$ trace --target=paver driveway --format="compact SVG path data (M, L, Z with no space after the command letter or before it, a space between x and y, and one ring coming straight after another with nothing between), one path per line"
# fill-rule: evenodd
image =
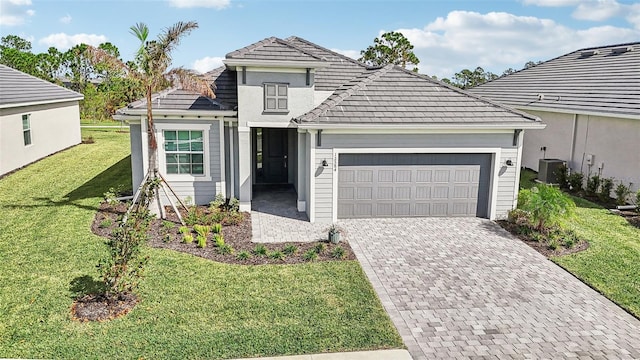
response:
M346 234L366 273L415 359L453 358L521 358L640 359L640 321L635 318L488 220L468 218L422 218L418 219L382 219L342 221Z

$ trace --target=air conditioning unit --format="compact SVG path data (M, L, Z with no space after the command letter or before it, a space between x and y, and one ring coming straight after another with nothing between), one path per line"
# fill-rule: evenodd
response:
M565 163L565 161L558 159L540 159L539 162L538 180L544 183L551 184L558 184L558 174L557 170L562 167Z

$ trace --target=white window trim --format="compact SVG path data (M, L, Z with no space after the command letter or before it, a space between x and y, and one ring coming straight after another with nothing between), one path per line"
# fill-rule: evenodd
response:
M160 170L167 180L167 181L182 182L212 181L210 156L209 152L210 144L209 132L211 128L212 124L182 124L184 125L173 123L161 124L155 123L156 137L158 144L158 163ZM202 175L184 174L166 174L166 153L164 149L164 131L203 131L203 150L204 174Z
M502 148L333 148L333 162L332 221L337 223L338 201L338 177L339 165L338 161L340 153L414 153L418 154L441 153L472 154L479 153L492 154L491 172L489 188L491 192L488 201L488 212L490 221L496 219L499 174L500 167L499 164L501 157ZM315 207L315 196L311 197L312 207Z
M28 114L22 114L20 120L21 118L21 123L23 143L24 147L29 147L33 145L33 134L31 124L31 115L30 113ZM29 133L29 140L30 140L29 144L25 144L24 141L24 135L27 130ZM28 128L24 130L24 123L23 125L24 117L25 115L27 118L28 124Z
M289 84L285 83L268 82L263 84L263 113L277 113L284 114L289 113ZM271 98L275 98L276 102L276 109L267 109L267 97ZM276 96L267 96L267 86L274 85L276 86ZM278 109L278 99L285 98L287 102L287 109ZM286 87L287 95L283 97L283 96L278 95L278 91L280 86Z

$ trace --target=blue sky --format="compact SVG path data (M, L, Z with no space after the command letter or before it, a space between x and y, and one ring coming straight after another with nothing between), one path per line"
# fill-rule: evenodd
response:
M75 1L45 0L0 0L0 35L15 34L32 41L34 53L45 51L51 45L63 51L77 43L83 42L96 45L107 40L117 46L125 60L129 60L139 44L129 32L129 27L138 22L148 23L154 37L161 29L179 21L195 20L201 26L184 40L174 55L174 65L206 71L221 64L221 59L229 52L270 36L284 37L296 35L355 58L384 31L401 31L415 46L414 51L421 61L420 72L440 77L450 77L459 70L479 66L499 74L508 67L519 69L529 60L545 60L585 47L640 41L640 2L624 0L565 0L435 1L431 0L395 1L365 1L361 0L323 1L193 0Z

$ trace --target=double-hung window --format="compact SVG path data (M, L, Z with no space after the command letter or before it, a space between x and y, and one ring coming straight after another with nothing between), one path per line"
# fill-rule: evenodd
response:
M164 145L166 164L166 170L167 174L181 174L204 175L205 171L204 166L204 139L202 130L164 130Z
M284 112L288 111L288 84L266 83L264 86L264 110L267 112Z
M23 136L24 144L25 146L30 145L31 145L32 141L31 137L30 118L30 114L26 114L22 115L22 122Z

